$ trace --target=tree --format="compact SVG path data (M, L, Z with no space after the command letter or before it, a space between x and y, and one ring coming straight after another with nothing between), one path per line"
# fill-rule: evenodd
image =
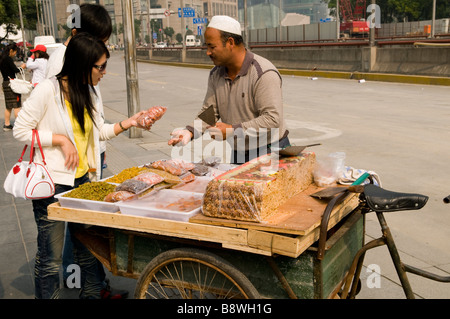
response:
M141 21L138 19L134 19L134 29L136 40L136 41L140 42L144 40L140 38L141 32Z
M17 0L2 0L0 4L0 23L5 26L6 33L4 37L0 38L0 42L9 36L9 34L17 34L18 30L21 24L20 21L18 2ZM23 18L24 27L25 29L34 30L36 29L37 16L36 11L36 5L35 0L21 0L21 6Z
M178 43L182 43L183 41L183 37L181 33L177 33L176 35L176 39Z
M164 34L171 39L172 42L172 38L175 32L173 28L171 27L168 27L164 28Z

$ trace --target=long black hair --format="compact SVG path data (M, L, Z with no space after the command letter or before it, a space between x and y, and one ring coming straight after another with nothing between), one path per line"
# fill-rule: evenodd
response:
M10 50L17 51L18 51L18 47L16 43L13 42L5 46L1 52L0 57L0 65L6 57L9 57Z
M84 110L86 109L95 126L94 111L95 107L92 100L91 93L95 91L92 85L92 70L96 62L105 54L108 59L110 55L104 43L97 38L87 33L81 33L75 35L69 42L65 53L63 66L61 72L56 75L62 92L64 89L62 84L63 78L67 78L68 95L72 106L72 111L80 126L83 132L85 132L84 121Z

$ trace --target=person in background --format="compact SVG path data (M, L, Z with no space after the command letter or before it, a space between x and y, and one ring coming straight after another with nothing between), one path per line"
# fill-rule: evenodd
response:
M32 78L31 83L35 86L45 78L45 73L47 64L49 57L47 53L47 48L43 45L38 45L33 49L31 49L32 55L28 59L26 63L27 69L32 71Z
M5 101L5 106L3 131L9 131L13 129L13 125L11 123L11 115L13 111L16 119L21 108L21 94L17 94L13 92L9 85L10 83L10 79L15 79L16 73L20 72L19 68L14 64L13 58L17 55L18 49L16 43L11 43L4 47L0 57L0 70L3 77L2 87L4 95ZM22 67L25 65L23 63Z
M55 195L70 190L90 181L97 181L100 177L100 156L99 141L110 139L131 127L137 125L136 119L144 112L142 111L119 123L106 124L99 112L99 103L97 85L106 73L107 62L109 54L104 42L86 33L80 33L73 37L66 50L64 62L61 72L55 77L42 81L32 92L19 113L13 132L15 138L22 142L30 143L33 129L37 128L49 172L55 184ZM38 246L35 267L35 298L58 298L59 286L59 268L61 263L65 226L65 222L48 220L47 207L58 200L53 197L32 201L33 209L38 230ZM74 235L84 225L69 223L74 259L81 269L81 283L80 298L93 299L101 299L104 287L104 272L98 261L92 254Z
M172 137L168 142L169 146L179 144L185 145L195 138L199 137L208 129L211 135L224 140L232 137L233 152L230 159L230 163L241 164L254 158L271 152L272 147L284 148L290 145L288 134L283 116L282 83L281 75L273 64L266 59L247 50L244 45L239 21L227 16L214 16L208 25L205 34L206 53L216 66L210 71L206 95L200 113L213 105L216 124L209 127L204 121L199 129L190 124L183 129L177 129L172 132ZM248 138L257 136L259 144L256 149L252 149Z

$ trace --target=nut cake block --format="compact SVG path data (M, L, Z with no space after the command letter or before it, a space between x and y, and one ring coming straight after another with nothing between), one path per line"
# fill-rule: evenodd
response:
M304 152L297 156L279 158L277 154L268 154L252 160L221 175L210 181L205 192L203 203L203 214L206 216L249 221L261 222L275 213L278 207L290 198L307 188L313 182L313 172L316 160L315 153L311 152Z

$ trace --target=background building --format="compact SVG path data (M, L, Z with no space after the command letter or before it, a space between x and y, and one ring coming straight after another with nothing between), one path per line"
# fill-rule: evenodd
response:
M243 26L244 18L244 1L246 1L248 12L248 30L278 27L288 13L295 13L309 18L309 23L316 23L328 17L328 7L320 0L178 0L126 0L131 1L135 20L140 27L136 29L136 40L141 43L161 41L174 42L178 33L185 34L188 29L199 38L201 38L208 23L213 15L228 15L239 20ZM110 44L123 44L123 28L122 1L116 0L37 0L38 16L37 35L53 35L58 42L62 42L68 37L67 19L71 13L67 11L70 4L93 3L105 6L111 17L113 26L113 33L109 41ZM174 33L171 39L164 35L164 28L173 28ZM192 9L185 9L188 16L181 18L180 13L182 7ZM308 19L302 19L302 23L306 23Z

